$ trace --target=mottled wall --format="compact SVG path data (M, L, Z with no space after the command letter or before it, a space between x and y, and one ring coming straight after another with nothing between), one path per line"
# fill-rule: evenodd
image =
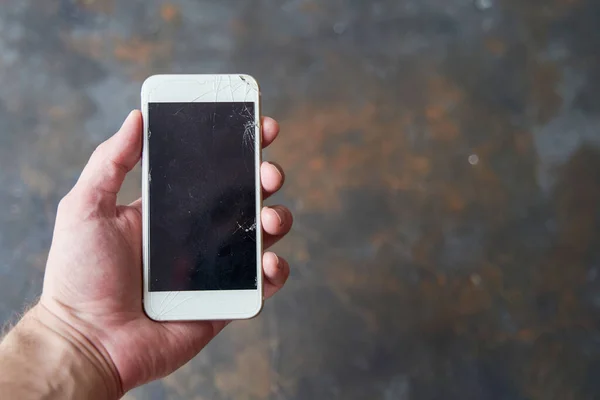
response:
M290 1L110 0L3 0L0 13L0 319L7 321L38 295L57 202L73 184L93 147L114 132L130 109L138 106L141 80L158 72L186 73L239 72L253 74L262 85L265 112L281 120L282 137L265 156L285 166L288 184L276 201L290 205L298 218L291 236L277 247L294 268L287 288L267 305L260 319L233 324L197 358L172 376L132 392L128 399L589 399L600 398L600 229L600 2L592 0L473 0ZM130 200L139 195L139 171L128 181L121 199Z

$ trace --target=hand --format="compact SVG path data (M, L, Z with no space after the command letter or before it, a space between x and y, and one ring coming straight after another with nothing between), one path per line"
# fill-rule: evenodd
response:
M159 323L151 320L142 312L142 228L141 199L127 206L116 206L117 194L127 173L138 163L142 149L142 117L138 110L128 116L119 132L98 147L91 157L75 187L60 201L52 244L48 260L42 295L36 311L37 318L70 341L78 344L102 373L108 385L116 385L115 391L120 395L134 387L169 374L195 356L227 323L222 321L208 322L177 322ZM261 214L265 249L274 244L290 230L293 216L284 206L264 207ZM270 297L282 287L289 274L288 262L268 251L263 257L264 286L265 296ZM266 198L281 188L284 178L280 168L266 162L261 165L262 192ZM279 126L273 119L263 118L262 142L265 147L278 136Z

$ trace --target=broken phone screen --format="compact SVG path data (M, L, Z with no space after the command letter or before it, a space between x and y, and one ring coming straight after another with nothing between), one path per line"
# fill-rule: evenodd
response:
M149 197L150 291L234 290L257 289L257 245L256 218L257 194L255 182L255 136L255 104L246 102L223 102L193 103L148 103Z

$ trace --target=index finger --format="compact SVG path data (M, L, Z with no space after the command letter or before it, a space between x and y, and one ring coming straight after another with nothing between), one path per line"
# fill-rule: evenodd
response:
M280 129L278 122L272 118L268 117L262 117L262 145L264 149L271 144L275 140L279 133Z

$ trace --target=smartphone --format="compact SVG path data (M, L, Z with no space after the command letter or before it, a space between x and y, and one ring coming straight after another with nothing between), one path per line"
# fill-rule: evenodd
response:
M155 75L145 80L141 91L144 126L144 142L142 158L143 245L143 304L146 315L155 320L222 320L251 318L259 314L263 303L261 212L262 196L260 180L261 146L260 93L257 81L249 75Z

